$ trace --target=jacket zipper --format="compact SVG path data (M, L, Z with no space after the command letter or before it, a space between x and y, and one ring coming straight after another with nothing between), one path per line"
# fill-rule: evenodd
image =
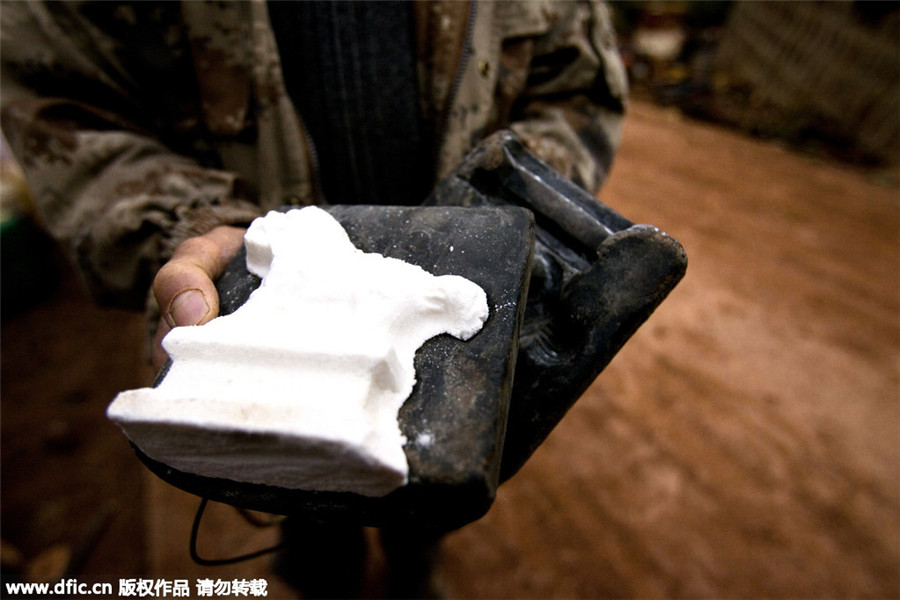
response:
M466 69L472 53L472 39L475 19L477 14L477 0L470 0L462 51L458 67L448 95L445 109L435 142L435 156L433 168L436 177L439 171L440 152L449 127L450 115Z

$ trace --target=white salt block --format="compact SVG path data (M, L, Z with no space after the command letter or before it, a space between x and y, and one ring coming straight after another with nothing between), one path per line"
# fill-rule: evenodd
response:
M370 496L381 496L408 482L408 468L397 413L415 385L414 357L418 348L430 338L445 332L464 340L479 332L489 313L485 293L477 284L458 276L434 276L416 265L356 249L339 223L321 209L310 207L282 213L274 211L252 223L245 236L248 269L263 280L240 309L201 326L174 328L162 342L173 363L159 386L121 392L110 405L107 414L148 457L188 473L294 489L354 492Z

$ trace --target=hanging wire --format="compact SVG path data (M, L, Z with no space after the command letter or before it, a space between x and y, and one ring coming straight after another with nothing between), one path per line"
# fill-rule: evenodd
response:
M218 566L232 564L249 560L280 550L284 544L280 543L273 546L238 556L218 559L209 559L199 556L197 549L197 542L201 520L208 502L208 498L202 498L193 522L190 539L190 556L196 563L205 566ZM265 527L279 522L275 519L270 523L250 519L253 518L245 511L240 511L244 518L256 526L261 527Z

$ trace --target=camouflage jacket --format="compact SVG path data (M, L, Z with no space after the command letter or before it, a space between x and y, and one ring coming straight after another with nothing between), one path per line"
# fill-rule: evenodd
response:
M186 0L182 2L3 2L2 7L2 124L5 135L24 170L44 224L74 258L98 300L122 306L142 306L154 274L181 241L222 224L245 224L261 213L284 204L316 204L315 161L298 115L285 91L277 48L264 0L210 2ZM594 192L605 175L618 142L626 92L626 80L605 6L594 2L466 2L433 0L415 3L420 105L437 138L434 161L438 178L448 173L480 139L501 128L512 128L536 154L576 182Z

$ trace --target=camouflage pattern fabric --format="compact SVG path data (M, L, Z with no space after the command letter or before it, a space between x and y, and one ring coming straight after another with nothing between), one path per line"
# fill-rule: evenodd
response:
M223 224L245 224L267 210L286 204L317 204L316 159L299 116L285 92L277 47L264 0L225 2L186 0L182 2L1 2L2 128L24 170L44 224L76 261L91 291L104 303L142 308L154 274L183 240ZM435 132L434 165L438 177L448 174L481 139L502 128L513 129L531 150L569 178L593 192L604 179L619 139L626 93L626 76L618 56L606 6L595 2L471 2L428 0L415 3L421 108Z

